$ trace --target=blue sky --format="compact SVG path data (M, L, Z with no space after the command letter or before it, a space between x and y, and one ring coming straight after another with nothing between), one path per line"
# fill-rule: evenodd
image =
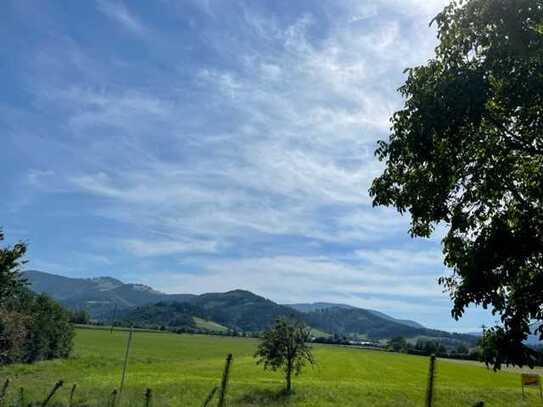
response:
M473 330L494 319L481 311L470 311L460 323L450 319L450 302L436 281L444 272L438 234L430 240L412 240L407 233L408 219L388 209L373 208L366 189L383 167L373 156L376 140L388 137L389 117L403 103L396 91L404 78L403 69L427 61L436 45L435 28L427 25L444 4L443 0L301 1L227 1L199 0L48 2L14 0L3 2L0 18L0 118L2 149L0 164L0 223L10 240L23 239L29 243L29 268L76 277L110 275L131 282L141 282L167 292L205 292L244 288L280 302L336 301L375 309L442 329Z

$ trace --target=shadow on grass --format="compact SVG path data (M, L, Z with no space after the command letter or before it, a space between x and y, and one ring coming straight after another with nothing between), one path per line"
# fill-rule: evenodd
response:
M247 393L240 396L238 400L242 405L252 405L257 406L276 405L289 405L294 395L294 392L288 393L283 389L279 390L269 389L254 389Z

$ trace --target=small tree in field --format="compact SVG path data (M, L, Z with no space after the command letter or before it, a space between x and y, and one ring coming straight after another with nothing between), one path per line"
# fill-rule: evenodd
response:
M392 350L396 352L407 352L408 344L405 338L400 336L398 336L391 338L388 342L387 347Z
M305 326L304 322L286 319L278 319L273 327L263 335L263 339L256 352L257 364L264 364L264 369L269 369L274 370L282 369L285 375L286 387L286 392L290 393L292 389L292 374L299 375L307 362L311 364L315 363L311 348L307 343L310 338L310 329Z

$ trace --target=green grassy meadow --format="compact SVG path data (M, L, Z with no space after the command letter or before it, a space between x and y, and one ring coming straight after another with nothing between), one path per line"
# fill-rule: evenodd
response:
M281 394L282 383L280 374L266 372L256 365L252 356L258 342L254 339L197 335L182 335L138 331L134 334L127 375L127 385L122 405L143 406L143 394L146 387L153 389L153 406L200 406L211 388L219 383L226 355L231 352L234 357L227 405L237 406L423 406L427 374L428 359L416 356L327 345L316 345L314 351L318 365L308 369L294 381L295 394L287 398ZM12 381L11 394L14 398L19 387L24 387L27 400L42 400L55 382L60 379L65 380L65 386L55 397L55 403L66 403L73 382L78 384L76 399L81 405L106 406L108 394L119 385L127 332L117 331L111 334L107 330L77 329L73 357L68 360L47 361L31 365L13 365L0 368L0 380L9 377ZM518 371L493 372L475 363L465 363L440 359L437 363L435 406L470 406L478 400L484 400L487 406L530 406L543 405L536 390L530 390L527 400L521 400L520 380Z
M224 332L228 331L228 328L215 322L202 319L197 317L193 317L193 319L195 323L197 328L206 329L210 331L220 332Z

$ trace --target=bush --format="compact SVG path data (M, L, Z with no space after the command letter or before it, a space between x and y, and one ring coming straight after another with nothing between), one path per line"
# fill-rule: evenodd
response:
M387 344L387 348L390 350L397 352L407 352L408 350L408 344L405 338L401 337L402 336L398 336L390 339Z
M70 314L60 305L45 295L33 296L31 307L31 327L29 336L26 345L26 351L24 357L24 362L33 362L41 360L68 357L71 351L74 332L72 324L70 322Z
M0 363L26 362L30 363L41 360L67 357L71 352L74 333L73 327L70 321L70 313L57 303L45 295L35 295L24 287L18 299L9 303L0 309Z
M26 251L25 243L18 243L12 247L0 248L0 364L19 362L33 362L41 360L67 357L72 349L74 330L70 322L71 314L60 305L45 295L37 295L33 293L26 287L26 282L20 278L20 269L24 262L22 258ZM4 238L0 229L0 241Z
M89 312L83 309L79 309L81 310L75 310L71 312L70 317L70 322L77 324L85 324L85 325L90 323L90 317Z
M25 341L29 333L29 324L30 316L13 311L0 310L0 365L21 361L23 358Z

